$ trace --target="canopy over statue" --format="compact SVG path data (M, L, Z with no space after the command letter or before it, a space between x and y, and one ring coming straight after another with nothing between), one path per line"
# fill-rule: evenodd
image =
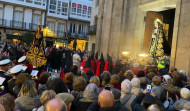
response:
M43 44L43 34L41 30L41 28L42 27L38 26L37 31L36 31L34 39L31 45L29 50L26 55L27 59L31 65L32 64L34 66L36 66L36 68L43 66L46 62L47 61L45 55Z

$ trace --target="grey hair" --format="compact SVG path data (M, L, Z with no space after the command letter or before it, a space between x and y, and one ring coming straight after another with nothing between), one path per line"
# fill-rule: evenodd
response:
M84 91L83 97L85 98L92 99L93 100L98 98L99 90L99 88L93 83L89 83L91 84L88 84Z
M185 76L186 75L186 71L184 70L180 70L179 73L184 75Z

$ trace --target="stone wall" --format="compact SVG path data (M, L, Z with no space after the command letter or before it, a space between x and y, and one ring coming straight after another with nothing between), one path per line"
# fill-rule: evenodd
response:
M107 53L112 56L115 60L116 59L121 51L128 50L132 50L141 51L142 49L143 42L144 36L144 18L146 13L141 11L138 7L138 4L136 0L100 0L99 4L98 19L97 31L96 44L96 51L103 52L105 56Z
M178 0L177 3L175 18L174 28L173 39L172 45L171 60L170 65L171 63L171 67L175 67L179 70L185 70L185 71L190 73L190 32L189 34L190 26L190 20L189 22L190 16L190 12L189 14L190 6L190 1L188 0Z

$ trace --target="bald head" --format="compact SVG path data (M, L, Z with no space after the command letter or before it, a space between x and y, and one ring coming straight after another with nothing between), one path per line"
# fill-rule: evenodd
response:
M2 107L4 106L0 104L0 111L5 111L4 107Z
M104 90L99 94L98 99L98 103L100 106L101 107L113 107L114 101L114 96L111 92L107 90Z
M53 99L49 101L48 102L46 105L45 109L47 109L44 111L67 111L66 108L66 104L60 99L57 98Z

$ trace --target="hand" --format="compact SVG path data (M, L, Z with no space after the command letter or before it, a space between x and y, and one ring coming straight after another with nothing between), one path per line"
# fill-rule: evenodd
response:
M152 90L150 96L151 94L154 98L155 96L154 91L153 93Z
M144 94L148 94L150 92L145 89L143 92Z
M55 75L53 76L58 77L58 74L56 73L53 74Z
M175 97L176 95L176 101L180 99L179 98L176 94Z

